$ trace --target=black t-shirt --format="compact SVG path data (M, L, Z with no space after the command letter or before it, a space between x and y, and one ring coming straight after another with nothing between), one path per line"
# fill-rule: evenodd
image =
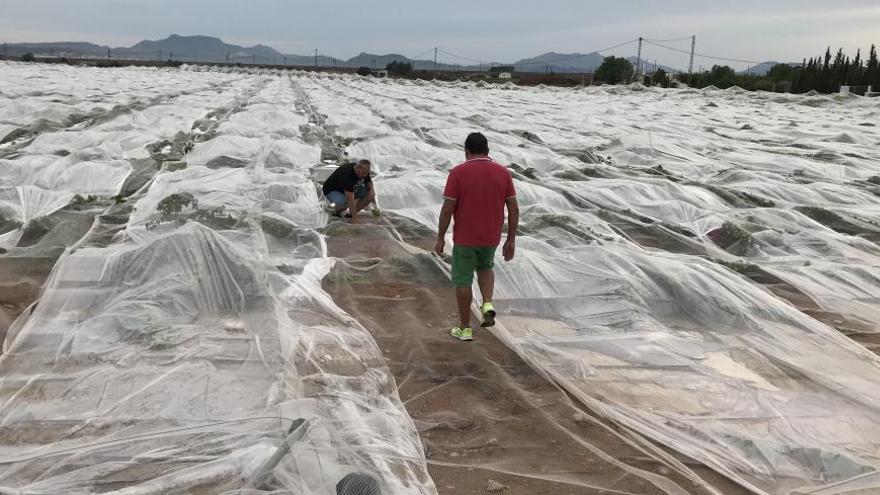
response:
M354 169L355 163L350 163L338 167L328 178L323 185L323 192L326 194L332 191L346 191L355 192L355 190L365 186L371 182L371 178L369 174L363 179L358 178Z

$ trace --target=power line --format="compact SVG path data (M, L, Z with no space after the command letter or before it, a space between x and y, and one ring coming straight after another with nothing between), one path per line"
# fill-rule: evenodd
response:
M479 64L486 63L488 63L487 62L467 57L455 54L442 49L437 48L438 51L450 56L458 58L463 60L468 61Z
M638 39L634 39L623 43L598 50L594 50L586 54L581 54L545 61L517 64L520 65L542 65L551 64L557 62L571 60L584 57L589 56L595 53L600 53L619 48L638 42Z
M759 64L764 63L758 61L746 60L723 57L709 55L693 52L693 56L698 56L702 58L710 59L733 62L751 64ZM691 51L684 50L671 47L658 43L648 40L644 40L648 43L655 46L685 54L690 54Z
M413 57L407 57L407 59L412 60L417 60L421 57L430 53L434 51L434 47L429 49Z
M501 64L499 65L517 65L522 66L545 65L550 65L554 63L586 57L596 53L600 53L605 52L619 48L638 42L638 39L633 39L619 44L597 50L594 50L588 53L568 56L550 60L539 61L537 62ZM489 62L474 59L452 53L442 49L438 49L444 54L475 63L482 64L488 64Z
M671 39L649 39L645 38L645 40L648 40L656 42L676 42L680 41L691 40L693 36L686 36L686 37Z

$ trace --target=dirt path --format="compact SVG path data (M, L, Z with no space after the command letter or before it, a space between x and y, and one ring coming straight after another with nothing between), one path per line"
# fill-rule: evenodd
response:
M400 394L424 441L430 472L441 494L503 493L508 494L660 494L665 492L647 480L656 473L675 481L682 493L699 494L711 493L630 444L617 430L577 406L566 394L529 367L526 363L487 331L476 330L474 343L460 343L446 334L455 323L454 297L448 279L428 254L414 254L395 239L390 226L372 219L353 225L337 221L326 228L330 255L341 259L323 285L341 307L367 327L377 341L397 381ZM719 493L734 494L747 492L703 467L690 462L689 467L714 485ZM416 232L407 242L425 247L431 240Z

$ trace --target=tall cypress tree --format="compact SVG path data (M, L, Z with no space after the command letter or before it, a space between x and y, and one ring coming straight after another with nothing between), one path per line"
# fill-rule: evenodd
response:
M872 45L870 51L865 74L865 80L866 84L872 85L874 91L880 91L880 62L878 62L877 50L875 45Z
M851 62L849 66L848 75L848 84L855 85L859 86L864 85L863 76L863 66L860 52L859 48L855 57Z

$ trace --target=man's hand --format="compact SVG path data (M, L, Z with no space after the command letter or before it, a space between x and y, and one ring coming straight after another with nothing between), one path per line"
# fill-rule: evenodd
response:
M506 261L510 261L514 258L515 252L515 242L513 238L508 238L505 242L503 246L503 256Z
M445 249L445 239L441 237L437 241L434 248L434 251L437 255L442 257L444 249Z

